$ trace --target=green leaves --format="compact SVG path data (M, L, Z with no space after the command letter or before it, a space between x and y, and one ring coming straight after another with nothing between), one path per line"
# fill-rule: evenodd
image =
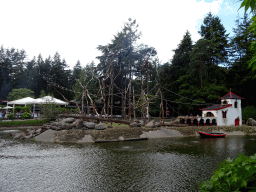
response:
M244 0L241 4L241 5L239 9L241 9L243 7L245 7L245 11L246 13L248 9L251 8L251 12L255 11L256 7L256 0Z
M33 99L34 95L34 91L31 90L26 88L22 88L18 89L14 89L9 93L7 98L8 98L9 101L11 101L27 97L32 97Z
M210 181L202 182L200 186L201 191L209 192L218 191L242 191L246 190L247 191L250 189L256 189L255 183L256 177L256 153L253 157L248 157L244 155L239 155L239 157L233 161L230 158L220 164L219 168L210 179Z

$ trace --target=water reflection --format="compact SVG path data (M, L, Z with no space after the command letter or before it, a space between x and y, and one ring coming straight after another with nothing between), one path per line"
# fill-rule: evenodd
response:
M248 155L256 154L256 142L255 137L236 136L216 139L201 139L197 137L159 139L143 141L112 143L87 144L81 145L65 145L45 143L39 143L23 141L15 141L2 138L0 142L0 190L5 191L198 191L198 183L209 178L219 163L228 157L235 158L241 153Z

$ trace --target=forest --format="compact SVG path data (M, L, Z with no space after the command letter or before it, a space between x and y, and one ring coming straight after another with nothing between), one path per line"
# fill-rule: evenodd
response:
M97 65L94 61L83 66L79 60L71 70L65 61L57 51L53 57L43 58L40 54L27 62L25 50L5 49L3 44L0 50L0 100L13 100L28 96L36 98L48 95L67 101L71 101L77 103L82 111L86 111L86 106L93 106L95 114L113 114L125 117L138 116L174 116L191 114L196 115L201 115L201 109L211 105L221 103L218 99L230 91L244 98L242 102L242 108L256 105L256 95L254 91L255 79L255 72L248 65L253 53L250 47L255 40L255 34L249 29L252 22L251 18L246 14L241 18L237 18L232 37L227 33L218 16L208 13L204 19L199 31L201 37L197 42L192 42L190 31L184 31L184 35L174 52L173 56L168 63L160 63L156 48L136 42L141 37L136 20L128 19L121 31L114 35L110 43L106 45L98 45L97 49L102 53L97 57L98 61ZM24 94L16 91L23 90Z

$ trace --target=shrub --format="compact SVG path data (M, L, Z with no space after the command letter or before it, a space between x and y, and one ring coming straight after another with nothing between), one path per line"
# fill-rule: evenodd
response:
M50 122L50 120L44 119L42 120L33 120L17 121L0 121L0 127L6 127L21 126L40 126L46 123Z
M256 119L256 107L254 106L248 106L242 109L242 119L244 120L248 120L248 118L251 118Z
M229 191L256 191L256 153L254 156L248 157L244 155L239 155L239 157L234 160L230 159L230 158L226 160L220 164L218 170L214 172L214 174L210 179L210 181L206 181L201 183L200 186L201 191L206 192L211 192L220 191L224 192Z
M7 114L7 118L10 119L10 120L15 118L15 117L12 113L8 113L10 114Z
M32 117L30 113L26 112L22 114L21 118L24 119L31 119Z

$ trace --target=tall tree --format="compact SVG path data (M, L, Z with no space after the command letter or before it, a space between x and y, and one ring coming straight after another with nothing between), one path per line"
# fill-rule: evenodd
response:
M203 39L208 40L210 41L213 48L210 52L210 49L208 53L211 57L206 63L208 66L222 64L222 65L226 64L228 52L227 53L228 39L227 41L228 36L224 27L221 23L221 21L218 16L213 16L210 11L204 19L203 23L199 32Z
M232 38L231 45L233 52L233 64L229 69L229 73L227 79L227 83L228 87L232 87L232 90L238 94L246 98L246 100L242 102L243 106L256 104L255 99L255 94L252 94L248 86L249 84L252 89L255 84L256 79L254 77L254 73L248 68L248 64L253 56L253 50L250 49L251 45L256 38L256 34L250 30L250 26L252 22L246 14L245 14L243 18L239 18L236 22L236 27L233 29L234 33L234 37Z
M253 21L250 26L250 29L252 33L256 34L256 4L256 0L245 0L241 2L240 8L245 7L245 13L247 12L250 7L252 15L252 16L251 20ZM250 67L254 72L256 69L256 40L255 40L251 43L250 48L253 52L253 56L250 59L250 61L248 67Z
M70 81L71 71L66 69L68 67L65 60L61 60L61 57L59 53L57 52L56 52L53 58L53 60L49 60L49 59L44 63L48 64L46 63L50 62L50 69L51 69L48 74L49 90L49 92L53 94L56 97L62 99L64 99L63 96L68 100L72 99L73 97L73 93L67 90L71 90Z
M147 57L148 59L148 54L154 55L157 53L151 50L153 49L146 46L140 45L136 45L136 41L140 38L141 33L138 32L138 25L136 24L136 20L129 19L124 25L121 32L118 32L110 44L104 46L100 45L96 48L102 52L101 56L97 57L100 61L98 67L101 72L101 76L105 78L108 76L110 76L108 83L111 87L111 94L117 93L113 98L113 102L117 103L121 103L123 116L126 112L122 109L126 106L125 91L129 86L131 89L131 82L132 76L141 75L143 74L139 72L143 65L145 70L145 62Z
M26 58L26 54L24 50L19 51L13 48L9 49L4 49L2 45L0 51L0 95L1 93L0 98L5 99L6 99L8 94L11 90L13 88L17 88L24 87L23 82L23 76L22 76L24 68L24 59Z

